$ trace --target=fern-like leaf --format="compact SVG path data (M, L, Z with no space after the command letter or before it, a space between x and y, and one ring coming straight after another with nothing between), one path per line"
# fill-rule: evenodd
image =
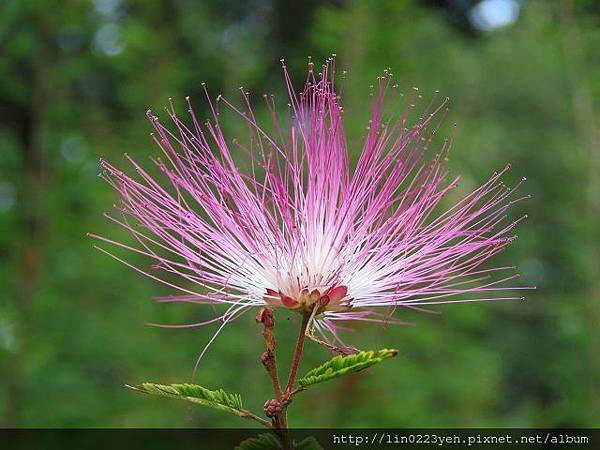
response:
M278 437L271 433L264 433L254 437L245 440L241 442L239 446L235 447L235 450L281 450L281 445L280 441Z
M324 450L323 448L316 439L312 436L303 440L295 445L295 450Z
M299 381L300 387L305 387L335 378L350 373L359 371L378 363L386 359L397 355L398 351L394 349L383 349L375 351L364 351L354 354L346 356L336 356L324 364L311 370L303 377Z
M243 417L244 413L241 396L238 394L228 394L221 389L213 391L198 385L192 384L173 384L167 385L151 383L142 383L141 385L128 387L139 392L166 397L179 399L238 415Z
M258 436L244 440L239 446L235 447L235 450L281 450L282 446L280 439L272 433L263 433ZM295 441L292 445L293 450L323 450L323 448L313 436L310 436L297 443Z

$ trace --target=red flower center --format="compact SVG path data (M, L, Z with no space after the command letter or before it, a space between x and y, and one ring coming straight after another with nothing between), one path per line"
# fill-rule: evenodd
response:
M311 311L315 308L316 304L321 312L329 305L334 307L339 305L341 300L345 298L348 291L347 287L343 285L339 285L328 289L324 291L317 289L310 290L306 288L297 293L292 296L286 294L272 289L267 289L263 299L269 304L273 306L283 306L289 309Z

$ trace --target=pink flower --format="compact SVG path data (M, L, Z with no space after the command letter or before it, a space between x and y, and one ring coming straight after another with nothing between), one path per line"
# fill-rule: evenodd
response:
M508 188L499 181L508 166L449 208L442 201L459 180L448 180L445 165L452 142L446 138L437 154L430 155L431 142L445 115L447 99L422 105L417 90L403 97L387 73L380 78L373 96L371 116L362 147L352 154L346 141L341 103L334 89L334 62L330 59L317 76L310 65L304 90L297 96L284 64L283 71L290 102L289 114L276 114L274 98L264 96L273 121L264 127L259 125L250 106L249 94L243 91L244 112L220 96L211 105L212 120L200 125L188 100L191 123L187 125L169 108L172 125L166 127L151 112L147 114L157 133L153 136L164 157L153 161L164 175L157 180L127 156L138 175L130 176L103 160L103 177L120 193L121 201L117 206L124 219L109 217L130 231L138 243L133 247L94 235L98 239L143 254L154 260L153 270L135 269L183 294L162 300L226 306L226 310L209 322L180 326L192 326L219 321L222 327L250 308L265 306L315 313L314 325L321 334L337 336L334 320L390 321L389 308L404 307L418 308L433 304L521 298L505 292L516 275L511 267L483 267L486 262L516 238L511 234L518 221L510 222L506 212L515 203L528 197L515 194L519 186ZM226 138L219 123L219 111L222 105L238 113L250 132L245 144Z

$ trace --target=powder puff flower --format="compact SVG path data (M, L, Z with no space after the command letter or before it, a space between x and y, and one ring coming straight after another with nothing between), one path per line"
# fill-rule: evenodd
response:
M97 235L93 237L147 256L154 261L152 269L139 268L111 254L124 263L181 293L161 300L225 306L213 320L188 326L219 322L220 330L245 311L266 306L311 314L313 329L330 342L337 341L336 322L346 320L394 322L391 312L400 307L419 308L435 304L520 298L509 293L514 267L489 267L485 263L516 238L511 233L518 222L507 219L508 208L527 197L515 194L520 184L510 189L500 181L508 166L450 207L446 196L457 184L459 178L448 180L445 165L453 140L446 138L433 155L429 148L447 110L447 99L422 103L418 90L402 96L386 71L372 92L370 118L362 145L351 152L346 139L341 101L335 90L334 62L331 58L317 75L310 64L304 89L297 95L284 64L283 73L289 97L289 113L277 113L273 96L264 96L273 120L267 126L259 124L250 105L249 94L242 89L243 109L220 96L213 103L205 90L213 117L201 125L188 101L189 123L175 114L172 104L167 110L172 123L166 126L150 111L147 116L157 132L152 136L164 156L153 161L165 176L154 177L131 158L127 157L137 174L133 176L102 160L103 176L119 193L122 218L107 216L130 231L138 244L130 246ZM246 125L250 134L245 143L227 138L219 122L221 108L232 109Z

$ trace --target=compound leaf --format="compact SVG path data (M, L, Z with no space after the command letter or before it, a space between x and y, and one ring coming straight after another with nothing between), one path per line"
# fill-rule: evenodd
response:
M394 349L384 349L375 351L362 351L355 354L344 356L336 356L324 364L311 370L299 380L300 387L305 387L335 378L350 373L359 371L378 363L386 359L397 355L398 351Z
M264 433L254 437L247 439L240 443L241 444L234 449L236 450L281 450L281 445L280 441L278 437L271 433Z
M171 384L167 385L151 383L142 383L141 385L133 386L126 386L139 392L188 401L193 403L227 412L241 416L244 415L241 396L238 394L228 394L221 389L213 391L198 385L192 384Z
M282 447L280 439L272 433L264 433L255 437L244 440L240 445L235 448L235 450L281 450ZM292 445L293 450L323 450L323 448L313 436L310 436L297 443L295 441Z

